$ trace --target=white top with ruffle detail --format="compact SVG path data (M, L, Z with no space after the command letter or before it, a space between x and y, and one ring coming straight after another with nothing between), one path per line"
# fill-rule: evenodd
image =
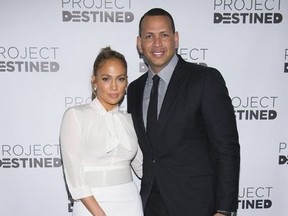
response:
M137 175L142 178L142 153L139 147L131 116L130 114L121 112L118 106L107 112L98 99L96 97L91 103L68 108L64 114L61 126L60 137L61 149L65 176L69 191L74 199L79 199L92 195L91 186L86 178L85 168L97 170L105 170L114 169L132 166Z

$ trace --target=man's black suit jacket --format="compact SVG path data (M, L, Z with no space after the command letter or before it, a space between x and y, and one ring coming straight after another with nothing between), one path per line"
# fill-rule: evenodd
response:
M240 154L240 149L234 111L224 80L219 72L215 69L186 62L179 56L179 60L169 83L159 116L156 141L152 147L145 132L142 113L143 93L148 74L144 74L129 85L128 90L128 112L132 114L133 121L143 155L143 177L141 183L141 195L144 209L155 178L156 178L164 201L170 216L211 216L217 210L235 211L237 209Z

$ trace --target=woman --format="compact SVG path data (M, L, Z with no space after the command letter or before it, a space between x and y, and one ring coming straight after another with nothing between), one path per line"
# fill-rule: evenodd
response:
M137 139L130 114L125 114L119 111L119 104L123 99L127 86L127 63L123 55L107 47L100 52L95 61L91 83L93 91L92 102L89 104L81 105L70 108L65 112L62 122L60 136L62 154L65 177L70 192L74 200L73 212L73 216L142 216L142 205L138 190L133 180L130 165L131 165L138 176L142 177L142 154L138 146Z

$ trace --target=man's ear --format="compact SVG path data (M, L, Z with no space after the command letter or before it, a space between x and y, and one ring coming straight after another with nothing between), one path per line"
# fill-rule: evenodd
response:
M176 49L179 48L179 33L176 31L174 34L175 45Z
M142 46L141 41L141 37L139 36L137 36L137 43L136 41L137 45L137 49L139 53L139 54L143 54Z

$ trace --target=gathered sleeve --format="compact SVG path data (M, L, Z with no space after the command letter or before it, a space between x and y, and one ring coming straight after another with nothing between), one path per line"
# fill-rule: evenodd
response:
M60 133L60 144L64 170L66 182L69 190L72 196L75 200L83 198L92 195L90 188L85 182L83 174L83 170L81 164L83 153L83 136L82 132L81 123L77 117L75 109L69 108L64 114L62 121Z

